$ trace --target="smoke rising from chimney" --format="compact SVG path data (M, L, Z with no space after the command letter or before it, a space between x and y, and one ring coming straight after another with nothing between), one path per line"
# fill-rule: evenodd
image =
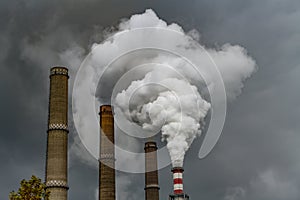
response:
M196 137L201 134L204 119L210 108L213 112L215 104L210 101L213 95L220 92L219 74L225 84L227 99L232 100L241 93L243 86L243 81L250 76L256 69L255 61L248 55L246 50L242 46L228 44L215 48L207 48L192 38L200 39L199 33L195 30L186 32L177 24L168 24L159 18L153 10L149 9L144 13L133 15L130 19L124 20L119 24L117 31L107 40L99 44L94 44L89 55L79 70L74 84L73 99L73 114L76 128L83 143L96 159L98 158L97 139L98 126L95 116L95 97L99 104L110 104L114 105L115 116L122 115L126 117L118 118L138 125L147 133L152 132L156 133L161 130L163 140L167 141L167 145L172 161L173 166L182 166L184 155ZM117 159L116 167L121 170L122 166L117 163L128 160L127 156ZM217 105L225 102L220 99L216 98ZM131 76L127 76L131 70L135 70ZM100 92L96 90L98 83L100 88ZM139 171L135 167L129 167L135 171ZM116 90L117 84L122 86ZM219 73L215 73L216 66ZM117 125L123 124L116 121ZM143 159L137 162L144 162Z
M120 108L129 121L137 123L145 130L155 132L159 129L162 135L162 140L167 142L167 147L169 151L173 167L182 167L185 154L196 137L200 135L202 130L202 123L210 108L210 104L201 96L196 86L190 83L197 83L197 79L189 68L173 57L159 56L148 60L148 62L163 63L163 65L156 65L153 71L148 72L143 79L135 80L124 90L117 94L115 101L115 105ZM226 70L225 74L228 78L231 87L229 87L230 94L228 96L232 99L240 93L243 76L249 76L252 72L254 68L254 63L252 59L247 56L243 48L237 46L225 45L219 50L209 49L217 63L221 66L220 70L227 64L231 65ZM152 10L147 10L144 14L132 16L130 20L119 25L121 29L152 25L161 26L173 29L174 26L178 30L183 31L178 25L174 24L169 26L163 21L158 18ZM185 49L195 56L203 54L202 50L196 47L188 38L182 45ZM174 69L185 77L180 77L176 74L164 69L164 64ZM243 66L251 69L246 75L243 75L244 71ZM208 66L203 67L198 65L199 71L203 71ZM150 21L156 18L156 23ZM198 32L192 31L194 36ZM199 83L204 81L198 78Z
M196 136L201 134L201 126L200 122L203 121L211 105L203 99L199 93L196 87L192 85L187 81L172 77L165 77L164 69L158 68L158 69L150 72L141 80L133 81L129 87L116 96L116 105L125 113L128 120L132 120L141 125L144 130L152 131L161 130L163 141L167 141L167 147L169 151L173 167L182 167L185 153L188 149ZM128 107L124 102L130 102L130 106ZM153 85L155 82L158 86Z

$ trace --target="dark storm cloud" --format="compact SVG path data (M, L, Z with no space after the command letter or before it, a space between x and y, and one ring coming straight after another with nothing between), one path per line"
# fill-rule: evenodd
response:
M161 18L168 22L176 22L187 30L197 28L203 36L199 39L209 46L216 44L220 45L227 42L244 46L260 67L257 73L246 82L243 94L230 104L223 134L217 146L209 156L203 160L198 160L199 140L195 141L187 155L185 163L185 188L192 199L257 200L299 200L300 177L298 149L300 141L298 118L300 118L299 69L300 39L298 23L300 19L300 1L239 1L235 0L215 1L208 0L183 2L179 1L78 1L0 1L0 52L1 130L0 149L1 165L0 198L5 200L10 190L15 189L22 178L29 178L33 173L43 178L45 162L49 67L56 64L68 64L68 49L76 49L69 56L84 56L93 42L100 42L104 37L101 30L118 24L120 19L129 17L133 14L142 12L147 8L153 8ZM80 155L70 155L69 192L69 199L94 199L97 186L97 169L84 164L80 161ZM127 175L120 172L118 186L120 192L126 190L132 194L118 194L118 198L123 200L126 195L130 198L143 199L143 175ZM160 170L161 199L166 199L171 190L171 181L170 168ZM70 133L70 148L76 138L76 133ZM72 66L73 76L78 66ZM74 65L80 63L80 58ZM89 156L86 151L83 155Z

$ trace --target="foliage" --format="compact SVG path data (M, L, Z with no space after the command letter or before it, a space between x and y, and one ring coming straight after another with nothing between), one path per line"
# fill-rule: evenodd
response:
M48 200L49 198L49 191L46 191L46 185L40 181L42 180L36 177L37 176L32 175L31 179L27 181L28 180L23 179L20 184L20 188L19 188L18 192L16 192L12 191L9 195L9 199L12 200Z

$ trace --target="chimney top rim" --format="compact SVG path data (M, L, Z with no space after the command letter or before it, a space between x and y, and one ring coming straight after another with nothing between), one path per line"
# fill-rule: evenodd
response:
M68 68L65 66L59 65L55 65L51 67L50 70L51 71L53 71L55 69L64 69L68 71Z

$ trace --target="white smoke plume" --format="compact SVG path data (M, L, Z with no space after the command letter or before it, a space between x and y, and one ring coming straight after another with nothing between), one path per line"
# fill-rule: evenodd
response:
M185 80L170 77L166 78L163 69L158 68L157 70L147 73L144 79L132 82L131 85L116 96L116 105L121 108L121 109L129 120L133 120L139 124L145 129L149 131L156 131L161 128L163 140L167 140L167 145L173 166L182 167L185 153L197 135L200 135L201 131L201 127L200 123L206 115L211 105L203 99L198 92L197 88ZM126 103L130 101L130 110ZM155 83L159 87L150 84Z
M168 65L185 75L185 79L179 78L173 74L165 71L163 67L156 66L154 70L147 73L143 79L133 81L128 88L119 93L116 97L115 101L115 105L120 108L128 120L135 122L141 126L145 130L154 132L161 128L162 139L167 142L167 147L169 151L173 167L182 167L185 153L189 148L195 138L201 134L202 123L210 107L210 103L203 99L199 93L197 87L187 81L196 82L193 72L181 62L174 58L166 56L158 56L147 60L147 62L156 62ZM227 44L218 50L208 49L212 57L223 72L225 84L229 85L228 89L228 96L231 100L241 93L242 81L252 73L255 65L253 60L247 56L246 51L241 47ZM162 27L172 29L183 32L179 25L173 24L168 26L164 21L160 20L152 10L147 10L144 14L132 16L130 20L123 22L120 26L122 30L151 26ZM201 56L203 54L202 49L194 45L187 39L181 48L184 48L195 56ZM199 39L198 33L190 30L189 35L198 35L195 39ZM153 84L165 86L163 87L152 86ZM200 71L206 70L199 68Z
M136 123L148 132L157 132L161 130L163 140L167 140L167 146L174 166L182 166L185 153L195 138L201 134L204 120L211 106L209 101L211 93L216 93L220 90L215 84L218 78L212 69L217 67L222 77L226 91L227 99L233 100L240 94L243 87L243 81L250 76L256 69L255 61L248 55L246 50L242 46L228 44L215 48L208 48L200 44L200 34L195 30L186 32L176 23L169 24L158 17L153 10L149 9L144 13L134 15L129 19L122 20L115 32L111 34L109 39L102 43L93 45L90 55L81 68L83 69L74 85L73 100L74 121L78 124L77 129L85 146L98 159L98 122L94 114L89 115L86 113L96 113L92 105L96 103L92 99L98 97L98 104L113 103L115 107L115 115L122 114L129 123ZM115 82L120 80L137 66L142 66L137 71L126 78L119 90L113 92ZM101 75L106 78L99 83L99 88L103 87L101 91L94 91L99 81L96 77ZM192 65L181 57L170 52L177 52L192 61ZM150 50L157 46L170 51L168 52ZM113 102L109 102L103 98L106 94L113 97ZM132 50L139 49L145 47L143 51L134 51L125 56L121 56ZM128 158L117 158L117 162L121 162ZM206 88L210 88L211 92L208 96ZM118 58L114 63L110 62Z

